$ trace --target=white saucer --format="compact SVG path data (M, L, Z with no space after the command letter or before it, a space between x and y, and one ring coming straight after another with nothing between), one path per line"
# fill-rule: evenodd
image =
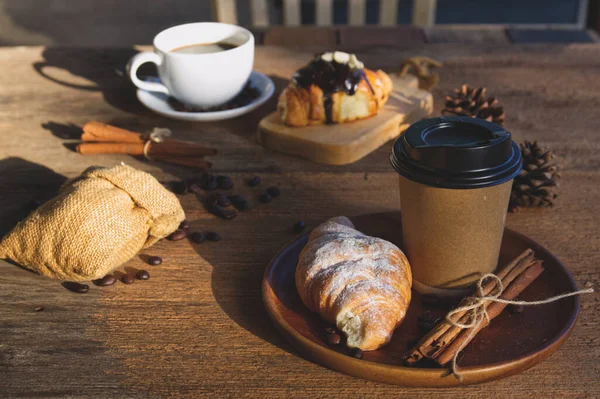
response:
M252 71L249 79L253 87L260 91L260 96L244 106L238 108L220 111L208 112L183 112L174 110L168 103L168 95L161 93L148 91L140 89L137 90L137 97L141 103L154 112L167 117L174 119L189 121L216 121L230 119L247 113L255 109L267 101L273 95L275 87L273 81L267 76L256 71Z

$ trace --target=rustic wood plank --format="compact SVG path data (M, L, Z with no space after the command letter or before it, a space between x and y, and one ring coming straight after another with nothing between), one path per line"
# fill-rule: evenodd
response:
M354 51L367 49L371 47L387 47L400 48L415 47L419 46L425 42L425 36L422 28L410 26L381 27L377 26L352 27L340 27L340 44L344 49L348 49Z
M268 9L267 0L251 0L250 5L252 24L254 27L258 27L263 28L269 26L269 14Z
M595 294L581 297L581 314L573 334L556 354L527 372L503 380L462 389L401 388L347 377L299 358L271 326L260 299L260 282L264 268L273 254L295 237L290 228L297 219L304 219L310 228L334 214L354 215L399 209L397 177L388 164L389 144L354 164L338 167L319 165L262 149L255 140L257 122L275 108L275 98L250 115L229 121L201 124L172 121L150 113L136 101L134 87L114 74L135 51L130 49L41 48L0 48L0 166L0 235L27 214L26 204L33 198L49 199L66 177L73 177L92 164L107 166L123 161L165 180L192 175L187 170L116 155L92 157L77 155L64 146L84 122L94 119L145 132L155 126L170 127L178 137L218 147L221 153L213 159L216 172L232 175L235 192L248 196L253 208L232 221L221 221L205 213L196 198L190 195L180 197L194 230L217 230L225 237L218 243L162 242L143 252L164 257L161 267L148 267L137 257L125 266L150 270L151 280L104 288L92 286L88 294L78 295L64 290L59 284L0 261L0 397L144 398L149 397L301 397L305 398L398 397L399 393L410 398L451 397L588 398L599 397L600 297ZM535 239L564 261L581 287L587 282L600 285L600 233L600 143L594 138L600 89L600 45L534 45L425 44L419 50L372 46L357 53L367 66L394 72L401 60L416 53L444 61L440 84L434 91L436 113L442 108L444 95L464 82L484 86L504 104L507 115L505 124L518 141L536 139L554 148L564 164L560 197L554 210L525 210L507 217L508 226ZM312 56L312 50L267 46L256 48L255 69L273 76L279 92L288 78ZM263 179L262 187L280 185L283 196L268 205L259 205L256 197L262 190L246 187L244 180L258 173Z
M315 3L315 14L316 12L315 18L317 26L328 26L332 25L333 21L333 0L322 0Z
M492 27L476 26L472 27L464 26L444 26L439 25L431 27L424 28L426 39L428 43L461 43L486 44L490 45L495 44L506 44L510 43L505 27Z
M285 25L290 26L297 26L301 25L301 8L300 0L283 0L284 12L283 19Z
M264 42L267 45L274 45L295 48L312 48L325 51L336 47L338 42L336 31L326 27L311 26L295 27L290 28L288 27L273 26L265 33Z
M237 16L237 9L235 0L213 0L213 12L215 15L215 20L219 22L231 24L237 24L238 19Z
M436 9L437 5L437 0L414 0L413 3L412 22L414 25L425 26L430 26L435 24Z
M379 5L379 25L386 26L391 26L396 25L397 21L398 9L398 0L380 0Z
M348 0L348 25L356 26L365 25L366 19L366 0Z

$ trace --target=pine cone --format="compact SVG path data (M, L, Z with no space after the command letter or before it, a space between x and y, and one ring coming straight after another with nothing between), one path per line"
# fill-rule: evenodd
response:
M444 116L449 115L466 116L483 119L501 125L503 124L505 115L503 108L495 97L485 97L486 88L472 88L466 84L462 84L461 88L455 90L456 94L453 96L446 96L446 102L445 107L441 112Z
M538 145L537 141L533 142L526 141L520 145L523 161L523 168L513 182L509 208L513 212L517 211L519 207L551 207L558 195L556 191L558 187L559 171L559 165L553 162L554 156L553 152Z

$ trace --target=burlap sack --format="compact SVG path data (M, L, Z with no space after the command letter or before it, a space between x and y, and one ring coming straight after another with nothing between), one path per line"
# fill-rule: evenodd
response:
M131 258L143 248L149 247L157 241L173 232L184 219L184 212L176 196L167 190L151 175L125 165L108 168L91 167L80 176L64 185L57 196L36 210L14 228L0 243L0 258L7 258L26 268L52 278L73 281L93 280L102 277Z

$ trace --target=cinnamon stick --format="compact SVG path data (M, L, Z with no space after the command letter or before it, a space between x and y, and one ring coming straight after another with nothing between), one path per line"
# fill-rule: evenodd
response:
M82 140L85 141L108 142L137 143L143 143L146 141L143 134L134 132L124 129L119 128L114 126L95 121L90 121L83 126Z
M508 300L513 300L525 290L544 270L542 262L538 260L532 266L528 268L513 281L504 291L500 298ZM487 325L483 322L471 329L464 329L459 335L438 357L434 359L439 365L445 365L453 359L455 354L461 346L466 345L474 338L479 331ZM498 302L494 302L486 309L490 320L494 319L505 309L508 304ZM475 330L474 334L470 334L473 329Z
M148 155L153 158L161 156L176 157L199 157L218 154L216 148L204 147L198 144L174 140L166 140L163 142L157 143L151 142L148 146ZM85 142L78 144L76 151L82 154L125 154L139 156L144 155L144 150L145 142L140 143L126 142Z
M520 275L528 268L534 264L534 255L532 250L528 250L521 254L515 261L511 262L496 274L501 279L504 289L508 286ZM436 345L433 351L423 352L429 357L437 357L443 349L455 339L463 328L452 325L446 320L444 324L449 326L443 334L436 339ZM461 324L465 324L469 322L470 316L467 311L456 312L453 317ZM496 285L493 281L489 281L483 285L483 296L490 295ZM486 308L491 305L491 302L487 302ZM459 307L464 305L467 303L460 303ZM427 350L425 347L423 350Z
M451 324L446 319L436 325L433 330L421 339L408 355L405 362L410 365L419 361L424 357L436 357L449 344L455 339L462 329ZM508 286L513 280L527 268L531 266L534 258L534 253L531 249L527 249L522 253L498 271L497 275L501 280L504 287ZM454 314L458 322L464 324L468 322L470 317L466 310ZM483 296L489 295L495 287L494 281L489 281L483 285ZM459 307L466 304L464 299L459 305Z

